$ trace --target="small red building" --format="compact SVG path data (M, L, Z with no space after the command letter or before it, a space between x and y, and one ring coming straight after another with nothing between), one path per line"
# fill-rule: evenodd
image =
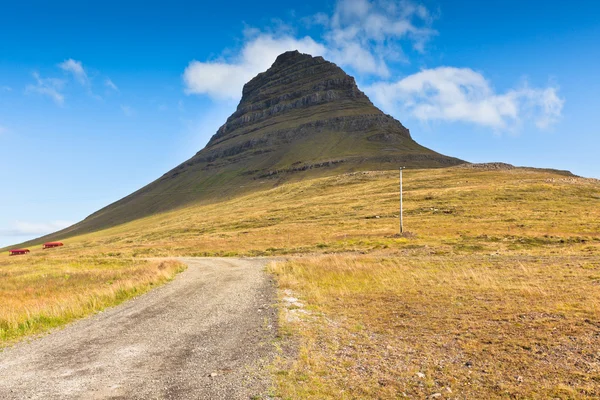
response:
M30 251L29 249L13 249L9 251L9 255L11 256L16 255L23 255L31 252Z
M63 243L61 242L48 242L43 245L43 249L53 248L63 246Z

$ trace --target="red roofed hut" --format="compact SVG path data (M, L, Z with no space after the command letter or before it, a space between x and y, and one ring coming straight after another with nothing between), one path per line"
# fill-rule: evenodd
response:
M9 255L11 256L18 255L24 255L31 252L30 251L29 249L13 249L9 251Z
M63 243L61 242L48 242L43 245L43 249L53 248L63 246Z

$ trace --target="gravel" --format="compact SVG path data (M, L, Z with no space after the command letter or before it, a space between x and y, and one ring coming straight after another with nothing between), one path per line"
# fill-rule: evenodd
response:
M21 343L0 353L0 399L96 399L111 398L134 399L235 399L266 398L270 383L267 368L273 358L276 321L274 284L264 270L267 259L199 258L180 259L189 266L174 281L147 294L68 326L64 329L35 340Z

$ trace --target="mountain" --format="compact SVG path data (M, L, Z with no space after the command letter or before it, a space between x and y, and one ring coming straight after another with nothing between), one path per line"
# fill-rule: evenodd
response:
M464 163L458 159L442 155L420 145L412 139L408 129L395 119L379 110L357 86L354 79L336 65L323 59L294 51L289 51L280 55L268 70L256 76L244 86L241 100L236 110L210 140L207 146L190 159L143 188L91 215L80 223L41 239L60 238L102 229L146 216L198 202L209 202L261 188L270 188L283 182L359 170L387 170L405 166L411 168L429 168L446 167Z

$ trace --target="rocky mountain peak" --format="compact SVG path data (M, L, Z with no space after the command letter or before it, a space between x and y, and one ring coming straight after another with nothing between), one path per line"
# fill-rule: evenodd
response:
M241 104L268 80L279 74L293 71L286 71L291 67L295 66L295 70L303 71L301 70L309 71L311 67L320 64L331 64L328 66L338 68L335 65L326 61L321 57L314 57L308 54L301 53L297 50L296 50L283 53L277 57L275 61L267 71L260 73L250 81L244 85Z
M397 120L379 110L357 86L355 80L336 65L324 59L295 51L280 54L269 69L257 75L244 86L242 98L236 110L211 139L207 146L192 157L147 186L101 210L48 240L62 239L66 236L102 229L149 215L174 209L191 203L213 201L256 190L268 189L287 181L365 170L388 170L404 166L412 168L433 168L461 164L461 160L439 154L416 143L407 129Z
M300 61L304 61L313 59L322 62L326 61L321 57L314 57L308 54L300 53L297 49L292 51L288 51L283 53L278 56L272 66L272 68L280 68Z
M281 54L267 71L259 74L245 85L242 92L242 98L236 110L214 136L209 143L209 147L230 137L234 131L244 130L248 126L264 122L299 109L306 109L327 103L344 104L346 108L352 103L357 107L371 106L375 113L382 114L379 110L374 107L366 95L358 89L355 80L335 64L325 60L321 57L315 57L295 51L290 51Z

